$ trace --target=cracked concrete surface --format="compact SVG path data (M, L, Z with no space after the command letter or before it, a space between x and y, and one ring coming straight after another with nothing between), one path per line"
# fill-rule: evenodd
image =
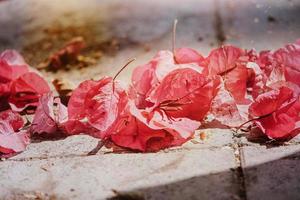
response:
M223 127L214 128L210 125L205 125L202 130L208 136L202 141L197 133L194 140L181 147L174 148L156 153L113 153L108 149L102 149L97 155L91 156L85 155L97 144L97 140L87 136L73 136L62 140L31 143L26 151L10 159L0 162L0 199L156 199L220 199L263 200L300 199L300 136L285 144L277 146L250 141L245 134L238 135ZM63 42L79 34L85 36L91 44L115 40L119 41L118 48L113 50L102 48L103 55L96 65L85 68L53 73L42 71L49 81L55 78L65 78L75 86L84 79L95 78L105 75L113 75L130 58L137 57L136 62L123 72L120 78L128 82L133 67L146 62L160 49L171 49L171 32L173 20L177 18L179 22L177 32L177 46L187 46L197 49L205 55L213 48L221 44L234 44L244 48L269 49L277 48L286 43L295 41L300 35L300 0L280 0L276 1L258 0L243 1L239 0L191 0L183 1L177 0L153 1L131 0L96 0L78 1L70 0L58 1L11 0L0 3L0 50L7 48L16 48L22 52L29 63L35 65L42 61L49 53ZM44 42L52 44L53 49L44 48ZM48 32L55 33L55 37Z

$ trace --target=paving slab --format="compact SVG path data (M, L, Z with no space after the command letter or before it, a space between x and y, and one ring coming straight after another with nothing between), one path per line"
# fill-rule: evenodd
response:
M296 0L277 0L275 1L263 0L236 1L230 0L225 1L219 0L217 1L220 5L220 14L222 18L222 27L224 31L225 42L236 45L240 47L251 49L254 48L258 50L271 49L277 49L288 43L295 42L300 36L300 24L299 20L300 14L299 9L300 1Z
M247 198L249 200L283 200L288 199L295 200L300 198L300 178L299 174L300 166L300 144L297 145L293 145L268 148L265 146L250 146L242 147L243 157L242 162L245 179L245 183Z
M75 136L71 136L64 139L59 140L43 141L35 141L30 144L25 151L9 159L10 160L21 160L44 159L62 157L78 157L87 155L97 144L99 140L95 138L85 135L77 135ZM197 149L216 149L230 147L233 142L233 135L231 131L227 129L202 128L201 130L196 131L194 138L190 141L186 143L182 146L163 150L163 152L176 151L187 151ZM113 153L112 149L110 149L103 147L98 154ZM125 150L118 149L115 153L129 152Z
M55 158L27 161L9 161L0 162L0 175L1 179L0 184L1 191L0 196L1 199L8 199L32 196L41 194L59 199L104 199L114 195L113 190L122 192L127 191L135 193L140 193L146 199L181 199L185 198L196 199L227 199L238 198L238 183L234 171L229 169L236 167L232 149L228 148L224 148L219 150L213 150L205 149L180 152L138 154L134 153L126 154L107 154L76 158Z

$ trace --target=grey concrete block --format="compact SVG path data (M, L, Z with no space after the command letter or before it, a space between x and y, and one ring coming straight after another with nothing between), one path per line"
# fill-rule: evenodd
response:
M181 199L185 198L196 199L233 199L233 197L238 197L238 183L236 180L234 171L229 170L236 167L232 149L213 150L204 149L200 150L183 151L179 152L138 154L109 154L84 157L65 158L59 159L55 158L44 160L36 159L24 162L18 161L8 161L0 162L0 186L1 190L0 199L8 199L21 196L42 194L48 196L54 196L59 199L81 199L85 198L90 199L103 199L114 195L113 190L124 192L140 193L145 199Z
M288 199L295 200L300 198L300 177L299 173L300 167L300 145L292 145L288 146L275 147L268 149L264 146L258 147L243 147L244 159L244 171L247 195L247 199L252 200L270 200L268 199L277 200L283 200Z
M279 0L275 1L261 0L239 1L226 1L218 0L221 9L220 10L224 32L227 38L226 43L234 44L243 48L256 48L257 50L270 49L275 49L281 47L285 44L295 42L300 36L299 9L300 1L294 1Z

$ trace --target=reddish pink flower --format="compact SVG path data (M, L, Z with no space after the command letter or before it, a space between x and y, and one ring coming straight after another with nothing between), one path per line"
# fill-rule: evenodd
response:
M205 60L205 58L195 50L190 48L179 48L175 50L175 57L176 63L180 64L184 64L195 63L199 65L199 66L203 66L202 65Z
M128 97L126 91L121 87L120 83L115 81L111 78L104 78L99 81L98 85L89 90L86 97L85 102L85 109L86 117L90 125L95 128L101 132L101 138L104 138L111 133L109 130L114 126L116 120L119 116L120 112L124 109L128 101Z
M61 103L59 98L54 98L53 93L49 93L45 94L40 98L38 106L35 113L33 121L30 128L30 132L34 135L45 138L52 138L58 136L64 135L64 134L61 128L61 124L66 121L68 116L67 113L67 108Z
M171 72L164 78L159 86L152 91L149 97L149 101L154 103L154 109L158 108L165 111L168 116L177 118L181 117L199 121L203 120L210 108L212 100L215 96L218 90L220 84L220 80L218 77L212 78L208 78L194 70L189 68L182 69L178 69Z
M91 134L97 132L99 132L95 129L87 122L85 110L85 101L88 91L89 91L98 84L99 81L87 80L83 82L72 92L72 93L71 97L69 101L67 110L68 112L68 121L67 121L62 125L66 133L72 135L83 133Z
M274 57L278 65L284 69L284 72L286 80L294 83L300 86L300 46L299 42L294 44L289 44L282 48L274 52Z
M88 91L98 84L98 81L88 80L87 80L83 82L72 92L72 94L68 103L68 115L69 119L81 119L85 117L85 109L84 104L86 96L88 92Z
M194 62L186 64L183 59L187 62L188 59L180 56L184 56L182 51L187 51L187 49L183 50L180 50L178 55L183 63L176 63L174 59L174 55L168 51L160 51L148 64L136 67L133 72L132 77L132 85L130 93L135 95L136 104L139 108L143 108L148 107L154 105L146 99L149 96L152 89L157 87L162 80L172 71L177 69L190 68L195 70L199 72L203 72L203 68L198 65L199 64Z
M299 133L300 123L300 118L299 114L300 110L300 103L299 96L295 96L294 92L289 88L285 87L281 87L280 89L270 91L258 96L255 101L249 108L249 113L251 117L255 119L255 122L265 135L266 134L269 138L276 139L290 139Z
M78 88L74 90L70 99L68 107L69 121L66 125L68 130L72 130L76 132L82 130L84 126L93 131L92 133L87 133L95 137L103 138L107 137L110 133L110 128L112 128L120 113L126 105L127 101L127 94L120 84L109 77L107 77L97 81L86 81L81 84Z
M276 64L274 59L273 57L273 53L270 51L261 51L259 54L257 59L256 62L264 73L267 75L265 76L269 76L271 72Z
M0 54L0 83L7 82L17 79L17 78L26 73L29 72L29 67L25 62L22 56L17 52L13 50L6 50Z
M26 147L29 143L29 138L27 132L28 131L20 130L23 127L24 123L22 117L18 114L10 110L6 110L8 111L0 112L0 157L2 156L7 157L5 156L10 156L16 153L24 151Z
M50 91L50 89L46 81L41 77L37 74L33 72L29 72L29 66L25 62L22 56L15 51L11 50L7 50L0 54L0 102L4 103L0 106L0 110L8 109L8 102L12 109L19 112L30 106L36 106L41 95Z
M218 121L224 125L231 127L238 127L242 124L247 121L247 112L241 108L246 107L246 111L247 110L247 106L243 105L243 107L242 106L237 104L230 92L225 89L224 85L223 83L213 101L212 102L210 113L212 114L213 118L213 119Z
M224 80L226 89L231 92L233 96L238 103L245 103L246 88L247 82L248 72L246 68L246 63L249 59L245 51L236 47L232 46L223 46L223 47L213 50L210 54L206 59L206 64L209 75L221 75Z
M38 105L39 99L43 94L50 92L50 89L47 82L40 76L38 74L31 72L27 72L29 73L24 74L15 80L11 82L10 91L10 95L8 100L13 110L19 112L30 106L34 106L35 107Z
M157 112L159 111L150 112L146 110L138 110L134 103L130 103L128 112L123 113L116 124L112 134L111 135L111 140L116 144L120 146L128 148L145 152L146 151L158 151L162 149L174 146L178 146L183 144L193 136L195 130L199 127L200 123L186 118L174 118L170 119L164 111Z

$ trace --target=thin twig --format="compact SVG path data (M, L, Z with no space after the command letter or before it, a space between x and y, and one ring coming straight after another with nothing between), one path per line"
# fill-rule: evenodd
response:
M172 40L172 51L175 57L175 53L176 39L176 29L178 21L179 20L175 19L173 25Z
M132 59L125 64L117 73L113 78L114 81L122 71L131 63L137 59L135 58Z
M99 140L99 141L96 147L87 154L88 156L97 154L101 148L105 145L107 141L105 140Z

